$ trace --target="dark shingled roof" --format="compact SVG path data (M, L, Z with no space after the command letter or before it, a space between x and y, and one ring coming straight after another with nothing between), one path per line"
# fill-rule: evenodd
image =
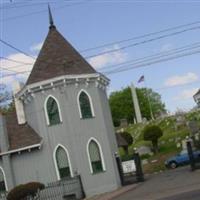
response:
M52 27L51 27L41 50L37 59L33 67L33 69L28 79L27 84L30 84L60 76L65 75L74 75L87 74L96 73L95 69L80 55L62 35L58 32L54 26Z
M195 96L199 94L200 94L200 89L193 95L194 96Z
M10 146L9 150L13 150L21 148L40 143L42 139L28 124L20 125L18 125L16 113L14 112L10 113L9 113L5 116L6 118L7 131L8 135L9 145Z

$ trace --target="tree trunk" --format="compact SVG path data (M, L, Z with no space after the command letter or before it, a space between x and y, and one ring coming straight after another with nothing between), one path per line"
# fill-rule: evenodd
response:
M158 140L152 140L153 150L156 155L158 152Z
M128 146L123 146L123 148L125 152L126 155L128 155Z

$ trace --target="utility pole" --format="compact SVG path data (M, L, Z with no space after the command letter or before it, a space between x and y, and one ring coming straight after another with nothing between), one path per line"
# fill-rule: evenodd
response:
M138 101L137 92L136 94L136 89L133 83L131 85L131 90L133 102L135 111L136 119L137 123L142 123L142 118L140 109Z

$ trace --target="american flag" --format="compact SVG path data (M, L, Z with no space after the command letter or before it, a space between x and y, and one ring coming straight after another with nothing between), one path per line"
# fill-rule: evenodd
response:
M145 78L144 79L144 75L142 75L138 81L138 83L139 83L143 82Z

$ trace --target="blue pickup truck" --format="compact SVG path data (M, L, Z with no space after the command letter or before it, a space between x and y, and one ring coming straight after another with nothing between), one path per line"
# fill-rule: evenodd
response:
M187 150L184 150L182 151L178 154L170 158L165 161L165 165L168 169L169 168L173 169L178 167L179 166L185 165L189 164L189 156ZM200 151L194 151L193 154L195 160L199 160L200 162Z

